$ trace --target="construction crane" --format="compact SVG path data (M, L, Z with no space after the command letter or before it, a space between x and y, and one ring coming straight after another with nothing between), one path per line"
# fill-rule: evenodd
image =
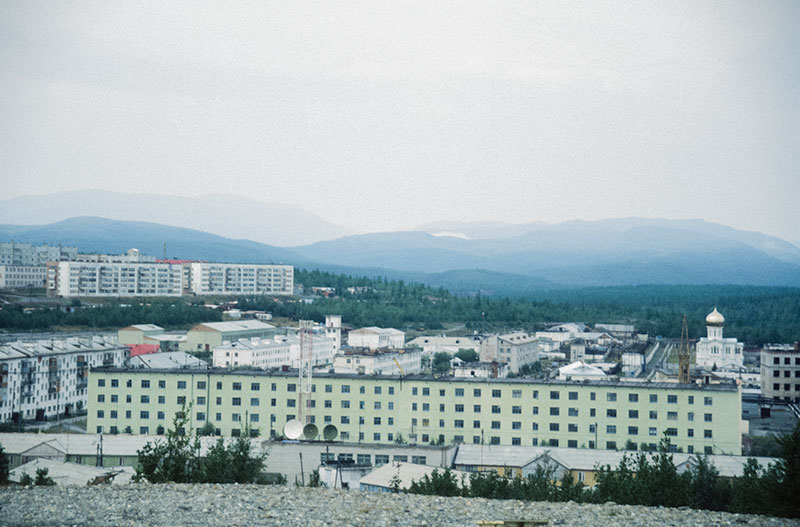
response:
M689 373L690 361L687 318L684 314L683 319L680 345L679 354L678 352L679 364L678 379L680 384L688 384L691 382Z
M405 373L399 362L396 358L393 358L393 360L397 366L401 374L401 375L405 376Z
M299 421L304 424L310 421L310 416L308 410L311 406L313 347L313 321L309 320L299 320L300 329L299 334L300 347L299 376Z

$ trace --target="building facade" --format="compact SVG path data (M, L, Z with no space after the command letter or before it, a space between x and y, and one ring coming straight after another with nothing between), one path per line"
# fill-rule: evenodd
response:
M791 402L800 402L800 341L793 344L767 344L762 350L760 356L761 392L762 397Z
M110 262L106 263L90 262L54 262L47 265L47 295L66 298L77 297L173 296L182 296L181 284L182 267L178 265L151 263L126 263Z
M737 370L743 368L743 343L738 342L736 338L723 338L724 317L715 308L706 318L707 336L700 339L696 345L696 364L701 368L728 370Z
M211 351L220 346L226 341L233 342L241 339L264 338L273 338L277 332L275 326L258 320L242 320L240 321L218 322L201 323L194 326L187 332L186 339L178 345L180 350L190 352Z
M0 265L0 288L19 288L30 287L41 288L45 287L46 283L47 270L46 266Z
M536 338L524 332L514 332L486 337L482 340L480 351L480 362L503 362L508 364L511 372L515 374L519 373L521 367L536 362L539 358L539 352L538 343Z
M353 330L348 333L348 346L353 347L360 347L372 349L389 348L403 348L405 340L405 333L399 330L392 328L381 328L372 326Z
M408 351L389 349L379 350L347 349L333 359L334 370L338 372L355 373L370 375L405 375L422 373L422 352L418 350L406 350Z
M741 392L734 383L695 385L665 383L533 381L529 379L463 379L410 376L397 377L315 373L306 419L320 427L335 425L340 440L382 444L400 440L415 444L460 443L618 449L627 443L656 445L665 434L684 452L741 454ZM94 433L129 430L135 434L155 433L159 426L168 426L177 411L188 411L190 429L202 429L208 422L223 436L239 435L249 428L266 437L280 437L285 424L299 415L299 382L297 373L252 370L191 372L97 368L90 372L88 431Z
M48 262L57 261L74 260L78 254L77 247L67 247L43 245L38 246L25 243L18 243L13 242L0 242L0 265L21 266L45 266Z
M18 419L21 414L23 420L40 420L57 415L73 413L86 407L89 368L102 366L115 367L125 366L128 358L128 346L119 344L114 337L74 338L61 340L19 341L0 345L0 422L7 422Z
M189 263L191 292L198 295L253 294L288 295L293 294L293 265L204 263Z
M285 336L276 336L271 339L241 339L231 342L225 342L220 346L215 347L213 351L213 366L223 368L250 367L264 369L287 367L300 368L300 340L295 334ZM335 351L335 340L328 337L324 334L313 334L311 341L311 367L317 367L332 364Z

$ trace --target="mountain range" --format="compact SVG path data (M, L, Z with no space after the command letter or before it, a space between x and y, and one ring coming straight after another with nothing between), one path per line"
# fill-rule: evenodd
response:
M290 263L302 268L317 268L333 272L419 281L465 294L480 291L491 294L519 295L550 288L650 284L732 284L800 287L800 248L781 239L698 220L623 219L523 225L463 223L430 224L415 231L376 233L350 236L289 247L279 247L246 239L234 239L198 230L146 222L123 221L97 217L76 217L46 225L0 225L0 241L76 245L81 252L121 253L132 247L159 257L254 263Z

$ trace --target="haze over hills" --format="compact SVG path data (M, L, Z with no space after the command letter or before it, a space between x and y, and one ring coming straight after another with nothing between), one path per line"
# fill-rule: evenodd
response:
M42 195L20 196L0 201L0 224L40 225L58 222L72 217L93 216L126 221L143 221L193 229L237 239L247 239L271 245L284 246L311 243L352 234L352 230L331 223L299 207L235 195L212 194L194 197L175 196L159 194L130 194L99 190L76 190Z
M628 219L541 225L518 235L493 238L471 239L412 231L358 235L287 248L275 247L248 240L231 239L200 231L145 222L130 222L83 216L44 226L0 225L0 239L24 242L77 245L82 252L122 252L133 246L161 258L165 242L167 257L234 262L290 263L302 268L316 268L355 275L379 276L424 282L460 293L483 291L511 296L548 288L650 284L720 284L800 286L800 248L776 238L696 220L685 221Z

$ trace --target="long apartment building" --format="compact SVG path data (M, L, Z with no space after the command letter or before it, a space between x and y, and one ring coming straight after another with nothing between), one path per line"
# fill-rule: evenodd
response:
M800 403L800 341L793 344L766 344L760 354L761 393L763 397L789 402Z
M183 269L181 265L154 263L122 262L84 262L68 261L66 262L52 262L47 265L47 292L49 296L72 297L88 296L95 297L157 296L182 296L182 279Z
M39 420L64 413L68 414L86 408L89 369L93 367L123 367L128 357L128 348L112 337L102 337L84 338L72 337L61 340L17 341L0 345L0 422L8 422L18 418Z
M43 266L52 261L56 261L73 260L77 258L78 252L77 247L69 247L42 245L39 246L26 243L19 243L13 242L0 242L0 265L21 266Z
M252 264L202 263L196 262L190 264L190 286L192 292L199 295L250 294L262 294L289 295L293 294L293 265Z
M19 288L30 287L41 288L45 286L46 278L46 266L0 265L0 288Z
M402 440L418 444L459 443L617 449L628 444L655 446L665 434L683 452L741 454L741 394L737 384L682 385L674 383L662 383L534 381L527 379L437 379L427 376L370 376L326 373L314 374L309 405L302 418L322 428L334 424L341 440L379 444ZM88 431L93 433L129 431L134 434L152 434L162 426L168 428L175 413L188 407L190 429L200 429L209 422L220 436L236 436L248 428L265 437L281 436L285 423L300 416L297 373L252 370L192 372L168 370L154 371L102 368L90 373Z

